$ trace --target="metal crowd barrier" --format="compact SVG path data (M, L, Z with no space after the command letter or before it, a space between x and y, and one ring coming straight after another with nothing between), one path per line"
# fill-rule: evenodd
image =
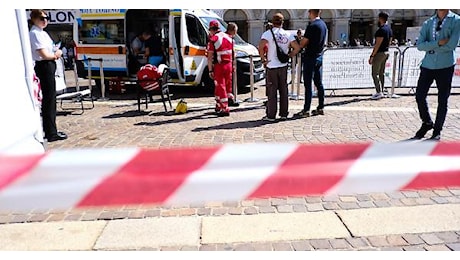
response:
M371 73L372 66L368 64L369 56L372 51L373 47L346 47L344 48L328 48L324 51L322 72L324 89L332 91L331 96L336 90L345 89L375 89ZM391 97L398 97L394 92L396 88L410 88L409 93L413 92L417 84L420 71L420 64L426 52L417 50L416 46L405 46L395 47L391 46L389 52L390 55L386 63L385 76L385 89L391 88L391 93L387 93ZM300 63L302 61L300 53L291 65L291 85L290 94L291 98L296 99L300 97L300 78L302 74ZM452 87L460 87L460 46L456 50L456 55L457 59L452 83ZM297 88L297 92L293 91Z

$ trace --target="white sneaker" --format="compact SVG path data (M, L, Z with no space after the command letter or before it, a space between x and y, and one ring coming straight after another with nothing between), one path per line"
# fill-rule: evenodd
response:
M376 100L383 98L383 94L381 93L374 93L376 94L372 95L371 99Z

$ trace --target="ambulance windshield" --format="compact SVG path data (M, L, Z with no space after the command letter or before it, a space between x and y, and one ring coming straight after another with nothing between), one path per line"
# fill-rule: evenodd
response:
M207 30L209 30L209 25L210 21L215 20L217 20L219 23L220 30L225 32L227 27L227 23L220 18L210 17L200 17L200 19ZM235 44L238 45L248 45L248 43L241 38L237 33L234 38Z

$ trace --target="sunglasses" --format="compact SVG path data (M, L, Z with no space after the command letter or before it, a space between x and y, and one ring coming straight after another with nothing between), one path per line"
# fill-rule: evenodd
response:
M41 21L45 21L45 20L49 21L51 19L47 16L42 16L39 18Z
M440 31L442 28L441 29L442 21L438 21L436 29L436 31Z

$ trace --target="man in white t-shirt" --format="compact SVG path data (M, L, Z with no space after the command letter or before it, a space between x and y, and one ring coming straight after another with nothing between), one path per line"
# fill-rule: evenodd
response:
M265 121L272 122L276 122L277 106L277 97L279 92L280 106L279 115L281 120L286 120L288 115L288 92L287 75L288 63L281 63L277 56L277 45L281 48L284 53L288 53L289 48L293 48L289 55L292 59L301 49L294 36L283 29L282 26L284 20L284 16L280 13L276 13L272 18L273 28L264 32L261 37L258 48L260 57L262 57L263 63L266 69L266 92L268 99L266 107L266 116L262 118Z

